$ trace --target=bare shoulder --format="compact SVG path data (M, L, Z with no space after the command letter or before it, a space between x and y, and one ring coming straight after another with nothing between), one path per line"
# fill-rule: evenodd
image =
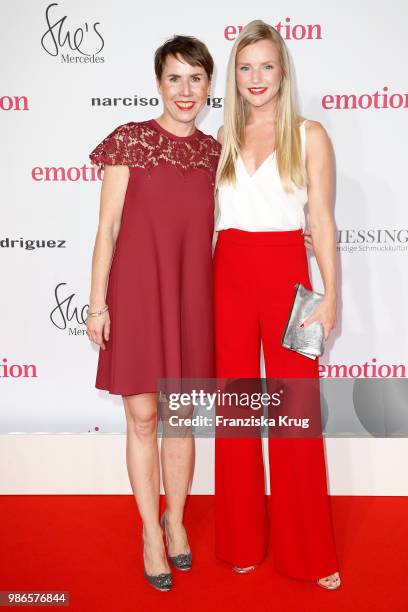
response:
M305 123L306 133L309 136L313 138L328 138L327 132L325 127L319 121L315 121L312 119L304 119Z
M333 162L333 152L331 142L324 126L320 122L312 120L307 120L305 125L306 141L306 166L309 172L311 172L313 168L318 169L328 168Z
M325 127L318 121L310 120L306 120L305 126L306 142L306 155L309 162L314 159L327 159L327 156L331 156L331 143Z
M307 119L305 119L305 128L306 132L307 140L313 144L322 144L322 142L328 142L329 138L326 130L324 126L318 121Z
M224 136L224 126L222 126L218 129L217 136L217 140L222 144L223 144Z

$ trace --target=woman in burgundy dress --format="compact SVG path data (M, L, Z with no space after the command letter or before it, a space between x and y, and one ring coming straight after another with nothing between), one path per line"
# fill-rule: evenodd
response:
M89 338L100 346L96 387L122 396L127 423L127 469L143 524L143 552L146 578L152 586L166 592L172 587L172 580L163 541L162 525L166 536L168 558L176 568L184 570L191 568L192 557L183 523L183 509L193 473L195 443L190 435L183 438L163 437L161 449L163 483L166 494L166 511L159 524L160 463L156 433L158 379L213 377L212 263L212 245L214 214L214 183L220 148L219 142L195 128L196 116L206 103L213 70L213 61L205 45L192 37L176 36L160 47L155 53L155 69L158 88L163 100L163 114L158 118L119 126L96 147L90 156L93 163L104 167L99 224L92 261L92 281L87 326Z

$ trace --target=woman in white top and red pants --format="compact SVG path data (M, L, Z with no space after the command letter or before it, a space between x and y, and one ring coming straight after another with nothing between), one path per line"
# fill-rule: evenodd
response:
M282 347L281 338L290 312L296 282L311 290L303 233L305 227L304 205L308 202L312 240L325 290L325 298L304 324L321 321L327 338L336 323L336 249L334 223L331 208L332 186L332 164L329 140L323 127L318 122L301 120L295 111L288 54L283 40L275 29L260 21L253 21L244 28L234 45L229 62L224 125L218 136L223 145L217 177L219 211L216 226L218 237L214 257L216 373L218 378L260 378L260 345L262 341L267 378L318 378L318 362ZM327 489L323 440L321 435L316 437L273 437L268 440L271 494L271 542L276 569L292 577L316 581L319 586L335 590L340 584ZM264 486L264 472L260 437L239 438L216 436L216 555L240 572L252 571L266 556L269 531Z

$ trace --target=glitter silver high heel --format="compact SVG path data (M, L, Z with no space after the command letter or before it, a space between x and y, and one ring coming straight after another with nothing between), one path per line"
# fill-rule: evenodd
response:
M167 592L171 590L172 586L172 573L163 573L156 575L151 575L147 574L145 564L144 566L144 576L148 583L156 589L162 592Z
M335 582L330 584L331 585L325 585L318 581L323 579L321 578L316 581L317 585L328 590L334 590L340 587L341 583L340 576L339 576L333 580L335 580ZM334 573L324 578L325 579L332 579L334 575L339 573L337 572Z
M171 590L172 586L172 575L168 573L164 573L157 575L148 575L144 569L145 577L149 584L158 590L162 592L167 592Z
M182 571L187 571L191 569L192 565L192 552L188 553L183 553L173 556L168 555L169 561L178 569ZM165 536L167 548L168 550L169 545L166 526L166 522L165 513L163 513L160 522L163 528Z
M233 570L238 573L244 574L245 573L249 573L257 568L257 565L251 565L253 566L241 567L237 566L233 566Z

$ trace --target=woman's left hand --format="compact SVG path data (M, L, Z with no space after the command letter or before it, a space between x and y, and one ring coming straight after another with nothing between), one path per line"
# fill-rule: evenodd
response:
M312 252L315 255L314 251L312 235L310 230L309 229L305 229L303 233L304 243L306 248Z
M336 300L334 299L325 297L316 307L312 314L299 325L305 328L312 324L313 322L318 321L323 325L325 340L327 340L331 332L336 327Z

